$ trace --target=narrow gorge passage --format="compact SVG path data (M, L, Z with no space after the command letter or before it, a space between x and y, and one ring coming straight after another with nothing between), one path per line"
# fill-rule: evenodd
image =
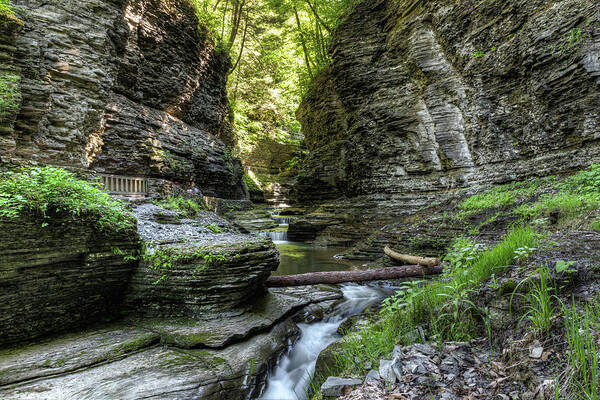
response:
M591 0L0 0L0 400L392 400L600 400L600 2Z

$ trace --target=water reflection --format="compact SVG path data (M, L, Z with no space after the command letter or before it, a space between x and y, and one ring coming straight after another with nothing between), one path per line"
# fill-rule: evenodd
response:
M328 248L316 247L311 244L282 241L276 241L276 245L280 253L280 264L278 269L271 275L284 275L324 271L340 271L352 269L352 264L345 260L340 260L333 258L336 254L343 252L345 248Z

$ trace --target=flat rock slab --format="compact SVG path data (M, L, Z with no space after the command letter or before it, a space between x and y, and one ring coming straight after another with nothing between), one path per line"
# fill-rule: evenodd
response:
M298 334L298 328L290 317L305 306L315 303L331 303L343 297L341 292L337 287L321 286L272 289L267 296L247 308L220 314L204 320L181 319L138 321L127 320L54 338L37 344L0 350L0 399L131 399L146 398L169 399L244 399L252 392L256 397L272 363Z
M216 314L214 318L206 320L188 319L153 319L136 321L135 324L140 327L155 332L161 336L163 343L182 348L221 348L231 343L242 340L257 332L263 331L305 306L310 304L341 299L343 295L338 288L322 285L279 289L271 289L268 294L246 309L233 312Z
M359 379L344 378L334 377L328 377L321 387L321 394L325 397L337 397L341 395L351 391L354 386L362 385L363 381Z
M223 350L186 350L156 346L121 359L81 370L15 385L0 387L0 397L4 399L34 400L49 399L138 399L142 398L163 399L205 399L212 400L223 399L234 400L247 398L248 394L257 396L264 379L269 363L286 349L289 338L297 333L297 327L289 320L276 325L270 332L257 335L246 342L233 345Z
M66 373L103 362L122 358L131 353L159 342L160 336L155 333L128 326L110 325L105 327L87 330L72 334L63 335L55 339L23 347L17 347L0 350L0 386L31 379Z

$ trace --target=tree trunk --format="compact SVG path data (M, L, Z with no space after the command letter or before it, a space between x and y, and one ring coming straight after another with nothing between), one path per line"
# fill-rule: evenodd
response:
M437 258L430 258L408 255L399 253L386 246L384 249L384 253L393 259L402 262L432 267L436 266L440 264L440 260Z
M426 267L418 265L405 265L407 266L392 267L375 269L351 271L342 271L320 272L280 276L271 276L266 282L267 287L280 287L310 285L321 284L333 284L349 282L355 282L379 280L386 280L413 277L420 277L427 275L439 274L443 271L443 267Z
M316 18L327 31L329 33L331 33L331 29L329 27L322 19L318 14L315 7L314 8L310 1L311 0L306 0L306 1L308 4L313 13Z
M297 9L294 5L295 18L297 23L298 31L300 39L304 54L306 66L307 66L308 73L310 78L314 77L313 76L311 68L309 55L308 51L302 31L301 25Z

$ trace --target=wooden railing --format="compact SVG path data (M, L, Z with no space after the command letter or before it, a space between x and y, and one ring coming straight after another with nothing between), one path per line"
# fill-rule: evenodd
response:
M144 178L113 175L100 175L105 189L111 194L135 196L145 196L148 192L148 181Z

